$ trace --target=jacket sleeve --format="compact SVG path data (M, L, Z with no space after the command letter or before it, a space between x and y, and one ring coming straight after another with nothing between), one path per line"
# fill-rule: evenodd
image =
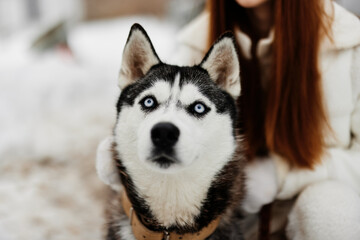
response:
M287 199L291 198L300 192L306 187L312 183L324 180L336 180L346 184L353 188L360 195L360 46L354 50L351 73L353 92L353 97L354 109L351 116L351 135L352 137L350 146L346 149L342 148L330 148L326 149L323 159L321 164L317 165L313 170L295 169L290 169L283 160L278 158L275 162L280 173L278 175L279 190L276 199ZM286 169L285 173L283 169Z

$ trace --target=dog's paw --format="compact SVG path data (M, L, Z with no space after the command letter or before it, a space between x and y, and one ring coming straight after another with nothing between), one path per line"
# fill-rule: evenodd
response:
M106 184L116 191L120 191L122 187L120 181L117 169L112 154L111 149L113 141L113 137L112 136L106 138L102 140L97 149L96 166L97 173L100 179Z
M269 157L264 158L258 158L248 164L245 169L246 179L246 194L244 200L242 204L242 208L245 212L250 213L255 213L259 212L262 206L272 202L275 198L277 194L278 190L278 185L277 180L275 162Z

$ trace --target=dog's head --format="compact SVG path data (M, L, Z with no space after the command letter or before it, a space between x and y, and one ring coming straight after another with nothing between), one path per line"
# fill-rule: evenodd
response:
M125 166L131 166L164 173L174 173L187 168L199 169L208 165L220 167L230 160L236 147L235 133L236 111L235 101L240 94L240 75L239 62L232 34L225 34L213 45L200 64L192 67L180 67L162 63L157 55L151 42L144 29L136 23L131 29L123 54L122 62L119 77L119 86L121 90L121 94L117 104L118 117L114 132L117 153Z

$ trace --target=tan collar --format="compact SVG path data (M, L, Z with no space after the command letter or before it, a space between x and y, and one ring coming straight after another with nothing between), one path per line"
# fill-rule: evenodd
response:
M201 231L194 233L189 233L181 235L174 232L169 232L165 231L163 232L153 231L149 229L145 226L143 224L138 218L126 193L123 190L122 199L122 205L127 216L129 217L132 229L134 235L137 240L169 240L203 240L212 234L219 225L220 217L212 221L208 226L204 227Z

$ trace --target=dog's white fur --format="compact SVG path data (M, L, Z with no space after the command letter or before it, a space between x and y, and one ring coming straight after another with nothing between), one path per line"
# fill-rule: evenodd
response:
M121 238L121 239L132 240L136 240L136 239L133 234L132 227L130 223L129 218L125 215L123 215L123 217L117 224L121 225L120 230L117 234L122 237Z

